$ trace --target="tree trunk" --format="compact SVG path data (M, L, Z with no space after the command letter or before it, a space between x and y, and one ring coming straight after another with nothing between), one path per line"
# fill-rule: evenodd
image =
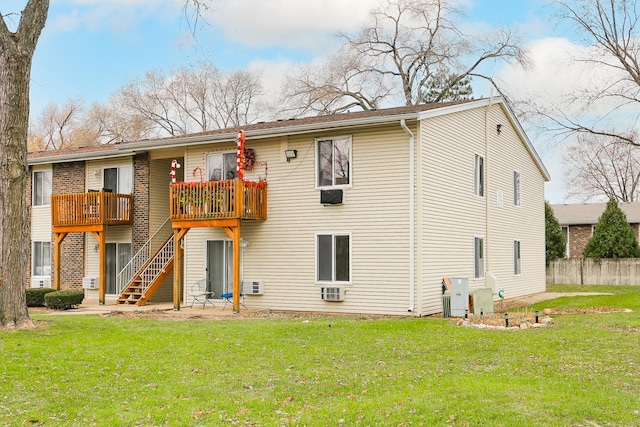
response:
M29 108L29 84L32 60L37 40L45 23L49 4L49 0L29 0L23 12L17 32L13 33L7 29L4 19L0 16L0 327L15 328L33 327L33 323L29 317L25 293L30 244L30 224L28 207L25 200L25 195L28 179L27 156L27 139Z

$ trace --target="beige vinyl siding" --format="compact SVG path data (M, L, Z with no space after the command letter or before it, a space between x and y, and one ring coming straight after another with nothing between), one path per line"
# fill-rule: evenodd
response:
M51 217L51 208L50 204L39 206L31 206L31 241L37 241L50 242L52 234ZM48 171L52 174L52 168L49 164L45 166L35 166L32 168L32 172L43 171Z
M408 190L408 136L399 125L363 129L351 132L325 132L286 138L273 138L257 141L247 140L246 146L255 150L257 166L246 178L251 179L264 174L264 162L268 163L268 219L263 222L242 222L241 236L249 244L243 255L243 278L264 281L264 296L245 296L245 303L252 308L361 313L406 314L409 305ZM344 191L344 204L339 206L324 206L320 204L320 191L316 190L315 139L348 136L352 136L352 186ZM348 233L351 237L351 283L345 286L346 298L344 302L325 302L320 297L321 285L316 283L316 233ZM185 261L185 282L188 286L203 275L205 261L205 239L216 231L192 230L187 234ZM185 163L189 166L186 173L203 161L204 149L196 150L189 149ZM298 157L287 163L282 154L285 147L298 150ZM223 231L217 231L219 236L225 237Z
M149 229L150 237L158 230L169 216L169 197L171 162L171 158L163 159L151 159L150 163L149 190ZM170 273L160 287L153 296L151 301L155 302L162 301L172 301L173 297L173 273ZM177 180L182 182L184 174L184 168L180 167L177 171ZM184 163L181 157L177 157L180 164Z
M544 244L543 177L500 105L492 105L485 125L485 108L480 108L432 118L423 121L420 128L421 144L419 148L419 234L420 238L418 268L421 287L420 305L423 315L442 311L441 298L441 281L444 276L469 278L470 290L486 286L486 276L490 271L498 280L498 288L503 288L509 297L544 291ZM485 157L485 197L474 196L474 163L475 153ZM485 279L474 279L474 240L475 236L484 238ZM521 240L522 274L518 276L513 275L513 240ZM513 206L513 170L518 170L521 175L521 206ZM502 207L498 207L498 192L502 192ZM496 124L502 124L501 133L496 132ZM489 145L486 151L485 129Z
M490 262L492 271L498 279L498 288L504 289L506 299L546 290L545 274L544 179L503 110L500 106L493 106L489 119L489 129L493 136L490 152L492 167L489 172L489 180L491 187L490 212L490 238L489 243L492 256ZM521 242L521 275L514 275L514 263L513 244L516 240ZM520 172L520 206L513 206L513 171ZM503 204L500 208L496 201L496 191L503 192ZM502 124L501 133L497 135L496 124Z
M417 261L419 272L421 314L429 314L442 311L441 296L441 281L444 276L469 278L469 288L484 287L485 279L474 279L474 237L486 236L485 217L487 190L485 180L485 197L474 195L475 154L485 157L485 172L491 163L485 152L484 135L484 115L482 110L476 109L428 119L421 122L420 130L419 161L419 233L420 257Z

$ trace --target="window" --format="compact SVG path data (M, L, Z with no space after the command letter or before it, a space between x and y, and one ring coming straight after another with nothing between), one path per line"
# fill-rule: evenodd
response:
M33 265L32 276L51 276L51 242L47 242L33 241L33 250L32 254L33 260Z
M133 185L133 170L131 166L121 166L123 167L105 168L103 171L103 189L116 193L124 194L128 194L132 193Z
M484 278L484 237L474 237L474 278Z
M351 137L343 137L341 138L317 140L316 148L317 164L317 187L323 187L344 186L350 184L351 148Z
M519 241L514 241L514 275L520 275L521 273L521 242Z
M475 157L474 182L474 194L481 197L484 197L484 188L485 184L484 169L484 157L476 154Z
M564 257L569 259L570 255L569 238L569 230L568 226L564 226L562 227L561 227L563 235L564 235L566 244L565 248L565 252Z
M520 206L520 173L514 170L513 175L513 202L514 206Z
M43 206L50 205L50 200L52 189L52 171L35 171L33 174L33 187L32 204L35 206Z
M220 153L207 155L207 176L209 181L218 181L237 178L237 167L236 152L231 153Z
M317 282L350 282L350 235L346 234L319 234L317 237L317 244L316 248L317 254Z

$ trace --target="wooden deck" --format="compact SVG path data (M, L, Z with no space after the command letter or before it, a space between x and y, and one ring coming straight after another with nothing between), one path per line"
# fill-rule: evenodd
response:
M251 220L267 220L267 183L263 181L259 182L253 182L234 179L235 180L179 183L171 184L170 195L170 217L172 222L189 221L226 220L234 219Z
M59 232L64 231L70 232L77 231L89 231L93 228L99 228L108 225L132 225L132 195L98 191L93 192L74 194L60 194L52 195L51 203L52 215L52 223L54 230Z

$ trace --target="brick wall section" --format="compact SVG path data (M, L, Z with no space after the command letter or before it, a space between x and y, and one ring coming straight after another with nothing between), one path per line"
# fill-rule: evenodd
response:
M132 254L135 254L149 238L149 216L148 218L150 196L149 192L150 184L149 180L150 160L148 153L135 154L133 161L133 186L133 214L132 237Z
M574 225L569 227L569 244L570 258L582 258L585 247L592 235L592 225Z
M592 236L592 225L574 225L569 227L569 236L570 258L582 258L585 247ZM640 224L634 223L630 224L637 238L640 240Z
M82 279L84 272L85 237L84 233L69 233L65 238L61 245L60 279L61 281L60 285L62 290L71 289L82 289ZM52 177L52 194L85 193L85 166L84 162L69 162L71 163L53 164ZM52 262L52 268L55 269L55 267Z

